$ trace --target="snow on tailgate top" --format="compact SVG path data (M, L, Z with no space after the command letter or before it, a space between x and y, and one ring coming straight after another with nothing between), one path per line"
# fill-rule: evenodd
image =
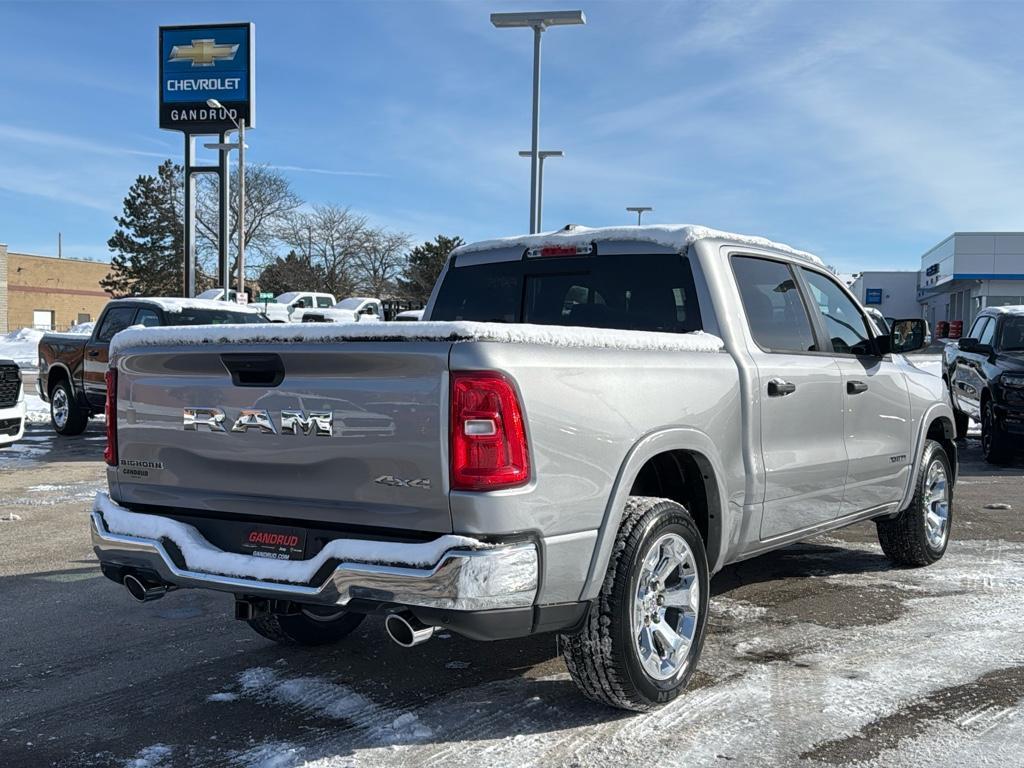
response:
M813 254L795 249L790 246L760 237L726 232L697 225L654 225L593 228L581 226L533 235L525 235L481 241L465 245L454 250L455 255L515 246L527 248L549 245L577 245L605 241L642 241L680 250L701 239L722 239L747 245L773 249L819 265L823 264L820 258Z
M689 333L668 333L544 325L465 322L428 322L410 323L317 323L228 325L142 328L137 326L118 333L111 342L109 355L113 356L127 349L150 346L172 347L223 344L326 343L405 341L492 342L518 344L536 344L572 348L600 348L661 351L716 352L723 348L722 339L700 331Z

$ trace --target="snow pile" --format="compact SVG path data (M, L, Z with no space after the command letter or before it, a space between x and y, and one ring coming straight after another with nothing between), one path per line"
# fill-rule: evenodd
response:
M95 321L88 321L76 325L69 329L66 335L72 335L91 336L95 326Z
M531 248L552 245L585 245L593 242L624 241L637 241L648 242L681 251L698 240L707 239L722 239L737 243L780 251L818 265L824 264L816 255L761 237L726 232L698 225L656 225L591 228L582 226L533 235L525 235L481 241L461 246L453 251L453 256L492 249L514 247Z
M138 537L157 541L167 539L175 543L182 552L189 570L235 577L302 584L307 584L329 559L349 563L394 564L413 567L430 567L437 564L446 551L453 549L485 549L487 545L474 538L456 535L444 535L432 541L419 543L401 543L347 539L339 539L329 542L317 556L308 560L277 560L221 551L212 545L192 526L165 517L131 512L110 499L107 493L97 493L93 511L100 513L111 533Z
M157 744L144 748L138 752L135 758L130 760L124 764L124 768L157 768L168 764L167 761L171 756L173 751L172 747L162 744Z
M33 392L25 391L26 419L26 423L34 423L38 424L50 422L50 413L49 404L42 401L40 397Z
M274 344L415 341L488 342L543 345L568 348L606 348L610 349L688 352L717 352L725 346L719 337L699 331L690 333L669 333L545 325L466 322L428 322L413 323L355 323L351 324L309 323L291 325L269 324L143 328L133 327L116 334L110 345L111 357L131 348L150 346L166 347L215 344Z
M45 332L36 329L28 328L23 328L0 337L0 359L12 359L20 368L36 368L38 364L38 345Z

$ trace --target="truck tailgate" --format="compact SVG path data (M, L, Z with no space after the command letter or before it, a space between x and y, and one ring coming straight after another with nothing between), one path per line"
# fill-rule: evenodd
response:
M283 343L127 349L118 356L118 467L116 473L116 495L121 503L323 523L445 533L452 531L447 479L448 443L447 414L449 342L384 342L337 344Z

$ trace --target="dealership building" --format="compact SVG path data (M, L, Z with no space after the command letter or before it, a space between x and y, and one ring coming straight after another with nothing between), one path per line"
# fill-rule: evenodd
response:
M26 327L33 327L43 330L66 330L76 324L96 319L111 296L101 288L100 282L110 271L110 264L83 260L11 252L6 245L0 243L0 334Z
M887 318L898 319L919 318L922 310L917 300L918 272L905 270L901 271L888 271L865 271L853 276L850 288L862 305L876 308Z

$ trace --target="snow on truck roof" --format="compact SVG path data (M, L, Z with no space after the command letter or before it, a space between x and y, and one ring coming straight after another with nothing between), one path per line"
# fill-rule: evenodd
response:
M244 313L256 313L261 310L256 306L248 305L242 305L229 301L193 298L163 297L127 297L113 301L127 301L152 304L169 313L180 313L185 309L229 310Z
M288 325L270 324L129 328L115 335L110 345L110 357L128 349L157 346L164 347L244 344L289 344L296 343L329 344L350 342L433 341L462 342L492 342L516 344L535 344L569 348L603 348L625 350L716 352L723 348L723 341L717 336L699 331L688 333L674 333L526 324L486 323L462 321L448 322L428 321L412 323L310 323Z
M678 225L652 225L591 228L582 225L533 235L524 235L481 241L461 246L453 251L453 255L465 254L494 249L518 246L524 248L540 247L550 245L584 245L592 242L631 241L649 242L666 247L681 250L701 239L720 239L747 245L772 249L823 266L821 259L813 254L757 236L745 235L722 231L698 225L682 224Z

